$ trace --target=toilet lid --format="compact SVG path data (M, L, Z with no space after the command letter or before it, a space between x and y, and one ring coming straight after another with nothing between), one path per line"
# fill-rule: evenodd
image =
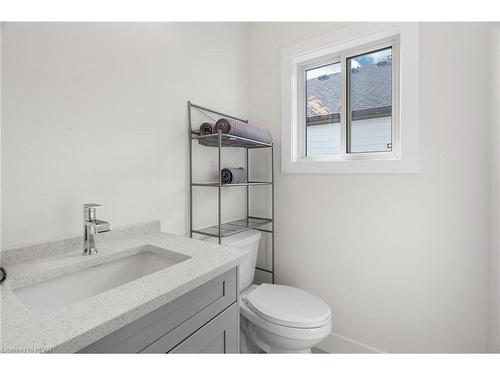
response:
M320 327L328 323L331 313L329 306L321 299L303 290L293 287L281 285L269 284L262 284L250 292L246 297L247 304L251 310L262 318L270 322L288 327L299 328L311 328Z

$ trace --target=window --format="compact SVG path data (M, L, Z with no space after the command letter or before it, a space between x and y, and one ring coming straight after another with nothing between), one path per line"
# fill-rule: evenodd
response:
M366 33L371 25L365 25L348 29L341 33L331 34L283 50L282 58L283 97L282 114L282 168L285 173L413 173L417 168L417 138L416 125L418 118L418 25L406 24ZM337 43L325 43L329 38L336 39ZM403 56L405 61L404 70L400 70ZM407 83L401 92L401 81ZM345 41L340 40L341 34L345 35ZM358 31L361 36L353 37Z
M331 64L305 70L305 100L306 112L305 119L306 143L305 156L313 156L336 155L340 154L340 139L341 135L340 128L340 117L341 67L339 61Z
M348 58L346 63L347 89L347 153L392 152L392 107L392 92L393 72L392 55L393 47L390 47Z
M398 84L395 74L399 60L396 58L398 38L388 40L337 53L309 61L299 65L299 79L304 81L303 86L299 86L303 92L298 95L300 107L304 107L304 112L299 111L298 125L304 144L300 151L302 158L347 159L372 156L378 159L383 152L386 157L395 157L398 146L398 139L393 139L393 134L397 133L398 122L393 120L393 112L397 107L397 98L393 99L394 86Z

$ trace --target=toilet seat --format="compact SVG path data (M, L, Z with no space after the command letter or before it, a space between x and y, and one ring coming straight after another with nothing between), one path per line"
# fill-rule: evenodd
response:
M292 328L317 328L325 326L330 320L331 312L329 306L319 298L303 290L289 286L272 284L263 284L256 287L247 294L244 297L249 308L257 315L268 322L282 326Z
M258 314L251 308L248 302L248 295L260 286L256 285L251 285L250 287L240 293L240 312L242 316L258 327L262 329L278 336L300 341L305 340L321 340L329 334L331 330L331 314L324 323L324 325L314 328L302 328L290 327L274 323L265 318L262 313Z

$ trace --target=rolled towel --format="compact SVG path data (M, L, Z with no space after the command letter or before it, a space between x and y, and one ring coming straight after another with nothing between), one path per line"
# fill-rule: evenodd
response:
M240 168L225 168L221 170L221 180L223 184L235 184L242 183L246 182L247 178L247 174L245 169L242 167L238 167Z
M215 125L214 132L220 131L225 134L228 134L250 139L255 140L261 142L270 144L273 140L271 132L265 129L262 129L241 121L228 118L222 118L217 121Z
M206 135L213 134L214 132L214 125L206 122L204 123L202 123L199 130L200 131L200 135Z

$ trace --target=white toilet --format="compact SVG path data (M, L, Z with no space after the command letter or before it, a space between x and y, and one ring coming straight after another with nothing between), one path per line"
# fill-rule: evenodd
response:
M239 271L240 307L240 352L245 353L265 352L270 353L309 353L312 347L324 339L331 332L331 311L328 305L321 299L307 292L297 288L281 285L271 284L253 285L258 248L261 233L255 230L251 230L222 239L222 244L250 250L250 258L241 265Z

